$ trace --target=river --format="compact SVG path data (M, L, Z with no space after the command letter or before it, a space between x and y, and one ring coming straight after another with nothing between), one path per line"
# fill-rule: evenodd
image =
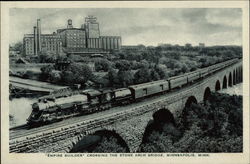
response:
M238 83L240 84L234 85L231 87L226 88L228 89L224 89L218 92L222 93L226 93L232 95L241 95L242 97L243 93L243 83Z
M21 97L23 98L14 98L11 100L10 101L10 109L9 113L12 117L12 119L10 119L10 127L21 125L26 123L26 119L28 118L31 113L32 110L31 105L37 100L34 98L27 98Z
M10 127L21 125L26 123L26 119L28 118L31 113L32 109L31 106L36 100L36 98L26 98L22 97L24 98L14 98L11 100L10 101L10 115L13 116L10 122ZM238 84L233 86L234 87L229 87L226 89L221 90L220 93L226 93L232 95L236 94L237 95L242 95L243 90L242 86L243 87L242 83Z

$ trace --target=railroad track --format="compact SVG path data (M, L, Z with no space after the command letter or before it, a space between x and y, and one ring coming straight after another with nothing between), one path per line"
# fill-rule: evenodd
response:
M23 124L18 126L12 127L9 129L10 131L22 129L28 128L28 125L27 124Z

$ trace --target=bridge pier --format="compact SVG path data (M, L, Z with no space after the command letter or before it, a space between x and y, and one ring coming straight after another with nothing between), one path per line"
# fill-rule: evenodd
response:
M115 131L123 138L127 145L131 153L135 153L138 149L142 141L142 140L144 133L149 121L153 119L152 114L153 116L154 111L149 111L151 112L144 113L144 114L127 120L122 122L118 122L105 128L105 129L109 130L113 130Z

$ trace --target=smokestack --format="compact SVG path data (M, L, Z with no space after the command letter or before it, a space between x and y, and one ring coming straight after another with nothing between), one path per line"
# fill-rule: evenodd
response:
M39 19L37 19L37 42L38 52L42 51L41 50L41 20Z
M34 55L37 56L37 27L35 26L33 27L34 33Z

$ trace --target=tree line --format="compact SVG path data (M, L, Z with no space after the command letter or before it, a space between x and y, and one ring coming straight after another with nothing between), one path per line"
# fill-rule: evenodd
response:
M92 58L87 56L64 54L65 53L58 54L54 54L50 52L43 51L39 53L39 55L35 62L42 63L51 63L51 67L41 69L41 76L39 76L39 80L55 83L61 83L69 85L79 83L83 85L90 80L97 86L102 87L112 87L116 88L158 80L182 74L215 64L233 58L242 56L242 47L238 46L230 46L198 47L193 47L189 45L183 46L165 44L154 47L150 46L146 47L140 44L139 49L131 50L122 49L121 51L108 54L103 58ZM58 61L68 61L71 63L66 70L56 70L55 63ZM29 78L33 76L31 71L27 71L24 75L25 78ZM94 73L89 67L88 63L94 63ZM19 43L16 47L20 47ZM75 72L79 70L79 73Z

